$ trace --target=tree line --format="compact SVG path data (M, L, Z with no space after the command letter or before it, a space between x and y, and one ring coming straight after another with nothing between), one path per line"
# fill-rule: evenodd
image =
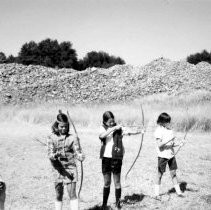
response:
M211 65L211 52L206 52L208 51L204 50L200 53L191 54L191 55L187 57L187 62L192 63L190 64L195 64L195 65L200 62L204 61L210 63Z
M56 40L48 39L43 40L38 43L31 41L22 45L17 57L10 55L7 58L4 53L0 51L0 63L18 63L26 65L40 65L48 67L57 68L72 68L76 70L83 70L89 67L109 68L110 67L117 64L125 64L125 62L122 58L114 56L102 51L96 52L98 51L92 51L87 53L83 59L78 59L76 51L72 46L72 42L66 41L60 43Z

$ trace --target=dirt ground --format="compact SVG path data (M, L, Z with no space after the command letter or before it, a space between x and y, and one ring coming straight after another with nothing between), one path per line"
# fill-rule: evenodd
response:
M177 175L181 184L181 188L184 192L184 198L180 198L175 194L168 170L163 177L161 192L163 195L161 201L153 199L154 187L154 181L156 174L157 158L156 156L155 143L152 132L150 131L144 135L143 147L141 151L140 156L128 177L125 181L125 175L133 161L138 151L141 138L141 135L124 137L124 144L126 151L123 162L122 173L122 197L123 209L207 209L211 209L211 148L210 133L189 133L187 136L187 143L177 155L178 171ZM48 126L34 125L19 123L0 123L0 173L4 179L7 185L6 209L19 210L45 210L54 209L54 200L55 194L51 174L51 167L47 157L46 147L33 140L38 137L43 142L47 141L45 137L50 131ZM79 128L79 133L81 144L86 155L84 163L84 177L80 203L81 209L93 209L101 204L102 198L103 178L101 172L101 161L99 158L100 142L98 138L98 129ZM113 182L112 183L109 204L112 209L114 206L115 198ZM68 209L68 201L67 194L65 191L64 202L64 209ZM185 134L179 133L178 136L182 137Z

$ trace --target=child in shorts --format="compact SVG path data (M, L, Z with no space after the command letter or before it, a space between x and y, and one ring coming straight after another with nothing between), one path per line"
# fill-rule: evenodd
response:
M177 164L176 159L174 155L174 147L179 146L183 146L185 142L182 142L178 145L175 144L175 140L176 138L171 128L170 129L171 117L166 113L161 113L158 118L157 121L157 125L158 125L154 133L154 135L156 139L157 147L156 146L158 157L158 170L155 187L155 196L159 198L160 192L160 188L162 176L166 169L166 165L168 164L173 184L177 194L181 197L182 197L182 193L176 176Z
M100 133L99 137L101 141L101 144L100 157L102 160L102 171L104 179L103 198L102 210L107 208L107 203L110 191L111 178L111 174L113 174L113 178L115 187L116 206L117 210L121 208L120 200L121 196L121 180L120 182L121 174L122 161L124 154L124 148L122 140L123 136L124 135L128 135L132 134L134 135L144 132L142 131L128 131L123 127L115 123L115 119L113 113L109 111L106 111L103 115L103 123L100 129Z
M65 185L67 186L67 190L70 200L70 210L78 210L79 208L78 200L76 194L76 183L78 179L76 160L83 161L85 157L81 150L78 137L70 133L69 132L70 123L69 123L67 115L62 113L57 114L57 118L52 127L52 134L48 138L48 144L47 142L48 150L48 156L53 167L53 172L56 195L55 208L57 210L62 210L62 205L64 186Z

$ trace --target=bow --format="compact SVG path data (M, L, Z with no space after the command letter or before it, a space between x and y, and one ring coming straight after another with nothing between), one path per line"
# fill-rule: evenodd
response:
M178 150L175 152L173 157L175 157L178 153L183 145L179 146ZM188 130L186 125L186 130L185 134L183 138L185 140L188 133L189 129ZM186 104L186 108L187 116L189 116L188 112L188 108Z
M179 146L178 150L175 152L173 157L175 157L180 150L183 145ZM187 129L183 139L185 140L188 133L188 131Z
M67 112L67 116L70 123L72 124L73 128L74 131L76 136L78 139L79 144L79 148L81 148L80 141L78 137L78 134L75 126L71 118L70 117L68 110ZM83 165L82 161L80 161L81 163L81 180L80 187L78 193L78 197L80 197L80 193L82 188L83 180Z
M48 145L37 138L35 138L37 137L33 138L33 140L39 142L42 146L46 146Z
M127 179L127 176L131 170L139 156L140 152L142 148L142 145L144 137L144 133L142 132L141 142L140 145L137 156L136 157L128 171L125 176L125 179ZM141 104L142 118L142 125L144 128L144 114L143 109Z

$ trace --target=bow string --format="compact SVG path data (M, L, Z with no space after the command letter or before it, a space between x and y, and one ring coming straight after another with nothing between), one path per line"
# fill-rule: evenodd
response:
M125 176L125 178L126 180L129 173L133 167L139 156L141 151L144 137L144 132L142 132L142 135L140 144L139 148L138 153L136 156L136 157L131 166L127 172ZM144 112L142 106L141 104L142 121L142 125L144 129L144 120L145 122L144 116Z
M68 111L67 112L68 120L69 120L73 127L73 129L78 140L79 146L80 150L81 149L80 140L78 137L78 134L75 126L72 119L71 118ZM80 199L80 193L82 188L83 180L83 165L82 161L80 161L81 165L81 180L80 187L78 192L78 196Z

